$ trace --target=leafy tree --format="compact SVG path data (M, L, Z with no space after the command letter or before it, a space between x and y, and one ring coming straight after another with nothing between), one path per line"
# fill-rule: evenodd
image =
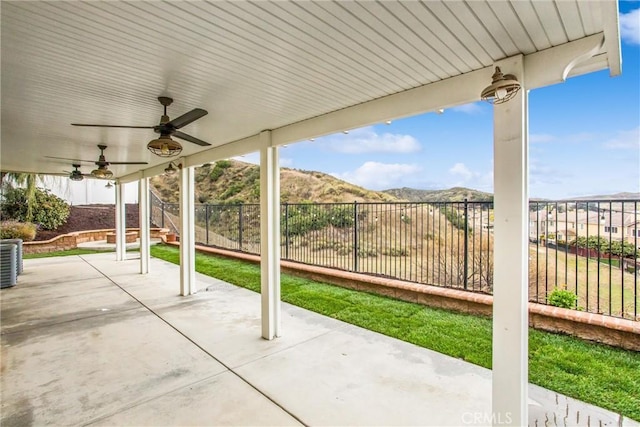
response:
M37 182L43 180L43 176L38 174L26 173L3 172L0 176L0 183L5 184L9 184L13 183L17 185L25 188L25 200L26 206L25 221L29 222L33 221L33 216L34 206L36 202L36 194Z
M622 257L633 257L636 253L634 245L628 242L616 241L612 241L609 249L611 254Z
M35 188L34 193L34 200L29 204L27 203L28 193L28 188L8 188L4 193L2 202L0 204L3 215L3 219L11 219L22 222L33 222L41 225L42 228L49 230L54 230L66 222L70 212L69 205L63 200L47 191L39 188ZM30 221L28 215L32 215Z

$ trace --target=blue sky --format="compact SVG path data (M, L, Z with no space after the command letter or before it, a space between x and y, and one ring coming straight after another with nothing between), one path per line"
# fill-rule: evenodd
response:
M640 1L620 2L623 75L611 78L608 70L569 79L564 83L531 91L529 99L530 151L530 197L555 198L640 191ZM439 189L462 186L491 192L493 188L492 175L493 164L492 105L480 102L447 110L440 114L431 113L356 130L291 145L280 150L281 166L321 171L369 189L379 190L404 186L423 189ZM256 155L240 159L256 162Z

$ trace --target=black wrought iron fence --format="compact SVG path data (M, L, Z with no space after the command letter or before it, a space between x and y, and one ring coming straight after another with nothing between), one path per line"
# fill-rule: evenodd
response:
M492 293L494 268L493 249L493 204L489 202L458 202L390 203L314 203L281 204L281 258L291 261L393 278L419 283L486 293ZM547 303L554 292L567 291L575 295L571 308L638 320L640 264L640 201L608 200L603 201L531 202L529 216L530 261L529 266L529 293L531 302ZM256 254L260 254L260 205L211 205L197 204L196 209L196 241L201 244ZM178 224L178 206L152 199L152 214L156 224L163 223L155 216L161 214L165 223Z

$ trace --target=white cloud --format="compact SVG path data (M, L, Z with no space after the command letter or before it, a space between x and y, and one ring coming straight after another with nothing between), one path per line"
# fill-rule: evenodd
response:
M469 187L483 191L493 191L493 169L485 173L476 172L471 170L463 163L457 163L447 171L459 181L447 182L446 187Z
M592 141L599 137L599 135L593 133L585 132L578 133L565 135L539 134L529 134L529 142L533 143L565 142L578 143Z
M234 160L252 164L259 165L260 161L260 156L259 152L254 152L246 155L238 156L231 158Z
M363 187L368 189L379 190L392 188L402 186L405 181L410 175L414 175L421 171L421 167L414 164L388 164L370 161L365 163L355 170L342 173L331 173L332 176Z
M452 108L449 110L456 112L464 113L467 114L478 114L483 112L483 109L480 103L470 103L468 104L460 105Z
M336 134L328 136L318 140L325 144L333 151L344 153L355 154L377 152L400 153L408 153L420 151L421 147L419 143L413 136L409 135L387 133L379 134L374 131L373 127L367 127L359 129L353 130L346 134Z
M529 177L530 185L561 184L565 184L566 178L570 178L572 175L564 171L559 170L547 164L541 164L537 159L531 158L529 164Z
M640 127L625 131L618 131L617 135L604 143L605 148L614 149L640 149Z
M450 170L449 168L449 173L460 176L466 181L472 178L474 174L468 169L464 163L456 163Z
M625 41L630 44L640 44L640 8L631 11L625 14L620 14L619 20L620 24L620 28L621 38Z
M294 162L292 158L288 158L280 157L279 159L279 163L280 167L288 167L288 168L292 167Z
M254 152L246 155L232 157L234 158L231 159L235 160L256 165L260 165L260 156L259 152ZM286 167L291 168L295 162L292 158L280 157L279 160L279 167Z

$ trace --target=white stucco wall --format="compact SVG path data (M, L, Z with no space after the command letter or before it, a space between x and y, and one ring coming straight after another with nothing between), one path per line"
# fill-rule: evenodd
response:
M92 179L85 179L82 181L72 181L65 177L49 177L43 186L72 205L103 204L115 204L115 187L109 188L104 187L108 181ZM138 186L137 182L132 182L125 185L125 203L138 203Z

